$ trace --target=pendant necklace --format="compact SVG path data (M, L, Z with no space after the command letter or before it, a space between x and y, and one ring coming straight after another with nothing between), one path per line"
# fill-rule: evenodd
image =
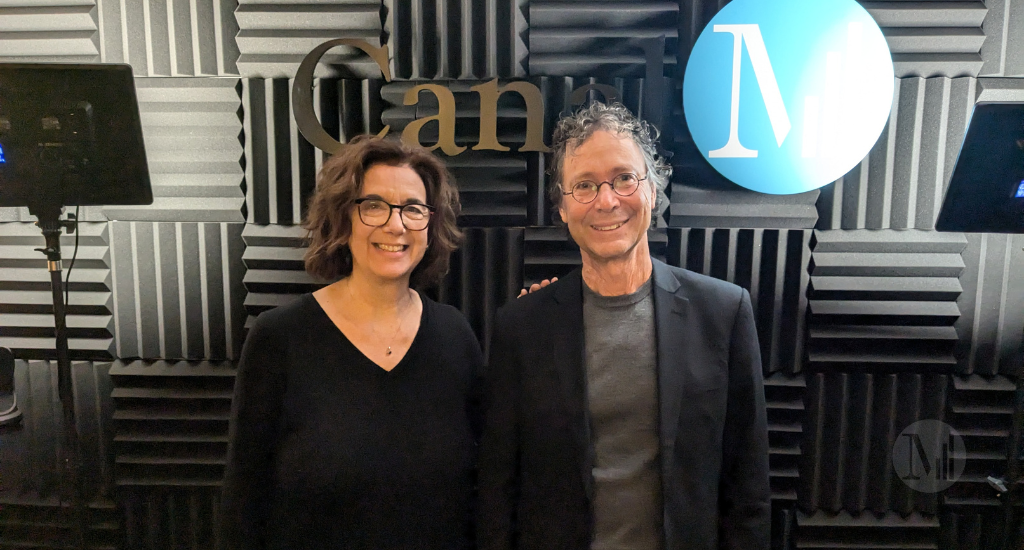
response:
M394 341L403 326L405 319L401 316L405 314L400 314L400 320L398 326L391 337L390 342L394 342ZM392 349L390 343L386 349L386 356L390 356L392 353Z
M399 323L391 337L389 341L393 343L405 322L404 316L403 318L404 313L399 314ZM385 355L390 356L393 352L390 344L386 346L386 350ZM349 287L345 287L346 293L349 293L348 288ZM375 329L374 332L378 332Z

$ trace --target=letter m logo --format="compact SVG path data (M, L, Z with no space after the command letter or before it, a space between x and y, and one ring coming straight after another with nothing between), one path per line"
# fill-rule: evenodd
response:
M757 157L757 150L745 148L741 143L738 136L741 63L742 44L746 44L748 53L759 89L765 105L776 141L780 147L791 129L791 125L758 24L728 24L712 26L715 33L724 32L733 34L732 78L731 89L730 128L728 141L723 147L708 152L709 158L750 158Z

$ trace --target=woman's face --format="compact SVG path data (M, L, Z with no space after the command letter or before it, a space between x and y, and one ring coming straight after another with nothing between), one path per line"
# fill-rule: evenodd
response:
M399 208L393 209L387 222L382 226L376 227L368 225L360 219L358 205L352 211L352 230L349 245L353 262L353 271L376 278L387 280L409 279L414 269L423 258L427 249L429 228L417 231L404 228ZM393 205L428 204L425 186L416 172L406 165L396 166L378 164L370 167L366 172L359 197L379 199Z

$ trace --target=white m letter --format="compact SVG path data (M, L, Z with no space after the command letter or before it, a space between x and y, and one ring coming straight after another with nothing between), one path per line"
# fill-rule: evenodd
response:
M760 92L764 101L771 125L778 145L781 146L791 128L790 122L781 95L759 28L758 24L739 24L735 25L714 25L713 32L730 32L734 38L730 122L730 131L728 141L721 149L709 151L708 155L712 158L748 158L757 156L757 150L746 149L740 142L738 136L739 116L739 100L742 46L745 41Z

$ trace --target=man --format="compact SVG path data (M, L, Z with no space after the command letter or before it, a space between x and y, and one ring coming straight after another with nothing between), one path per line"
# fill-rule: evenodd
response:
M658 191L664 188L671 170L658 156L648 126L634 118L624 106L595 104L559 122L554 138L552 199L582 253L582 268L501 308L498 312L491 344L486 403L487 417L480 452L478 533L482 550L688 549L767 550L769 543L768 443L760 358L749 294L735 285L669 266L650 258L647 238Z

